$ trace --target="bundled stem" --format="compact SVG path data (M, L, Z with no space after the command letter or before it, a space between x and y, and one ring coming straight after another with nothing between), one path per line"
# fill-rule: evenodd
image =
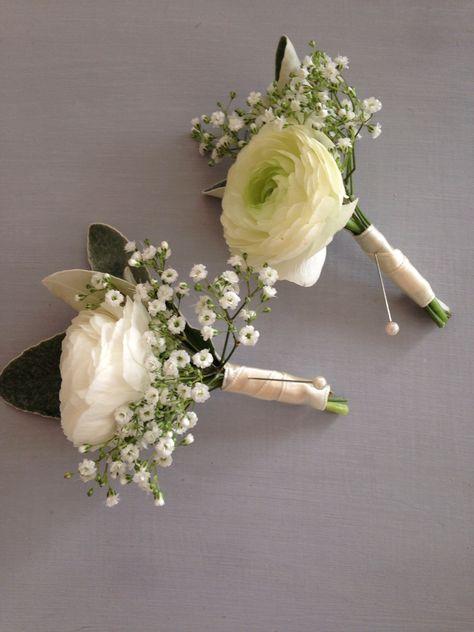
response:
M440 328L444 328L451 316L449 308L437 298L435 297L430 303L423 308L436 324ZM361 208L357 205L353 214L347 223L345 227L354 237L360 235L371 226L371 222L364 213ZM355 158L355 150L353 146L346 167L346 174L344 180L350 200L354 199L352 186L352 178L356 167Z

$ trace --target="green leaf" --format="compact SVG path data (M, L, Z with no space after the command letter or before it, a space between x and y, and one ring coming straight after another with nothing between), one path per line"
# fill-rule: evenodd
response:
M280 88L287 84L290 78L290 73L296 71L300 66L300 61L291 40L284 34L280 39L278 45L275 60L275 81L277 81Z
M59 401L59 395L61 380L59 365L61 353L61 346L65 333L62 333L43 341L25 351L6 366L0 375L0 394L7 403L21 410L42 415L47 417L60 418Z
M207 188L202 191L202 194L212 197L219 198L223 198L225 191L226 184L226 180L224 179Z
M57 272L43 279L42 282L53 295L63 300L74 309L79 311L85 308L86 304L96 305L101 303L104 299L105 294L105 290L96 291L85 299L81 301L76 300L76 295L88 292L86 286L91 283L91 279L95 272L88 270L78 270L76 269ZM133 296L135 289L135 285L117 277L112 276L111 281L116 288L126 295Z
M186 340L183 342L190 352L195 353L204 349L209 349L216 360L218 360L218 356L213 345L211 341L205 341L202 336L199 330L192 327L186 322L184 333Z
M92 270L107 273L120 278L130 278L130 274L137 283L143 283L149 280L149 274L145 269L129 268L128 263L129 255L125 252L124 248L128 240L123 234L114 228L106 224L98 223L94 223L89 226L87 246L88 259Z

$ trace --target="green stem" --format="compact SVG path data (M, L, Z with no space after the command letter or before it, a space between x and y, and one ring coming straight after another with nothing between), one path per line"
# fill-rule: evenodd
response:
M452 314L449 309L445 309L438 299L435 297L424 309L428 315L429 315L439 328L444 328ZM359 235L367 229L372 224L363 212L361 208L357 206L353 214L347 223L345 228L355 236Z
M346 400L342 400L337 398L333 398L330 396L326 405L325 411L340 415L345 416L349 413L349 408Z

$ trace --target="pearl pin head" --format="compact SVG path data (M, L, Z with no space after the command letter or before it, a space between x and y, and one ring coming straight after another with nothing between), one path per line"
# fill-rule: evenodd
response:
M313 383L314 387L319 390L324 389L327 384L326 380L323 376L319 376L314 378Z
M385 329L386 333L390 336L394 336L398 334L400 329L399 325L395 322L394 321L390 321L386 324Z

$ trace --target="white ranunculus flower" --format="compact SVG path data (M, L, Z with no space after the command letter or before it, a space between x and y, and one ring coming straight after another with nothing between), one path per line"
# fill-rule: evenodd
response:
M83 310L73 319L62 345L60 367L62 380L60 393L61 422L65 435L77 446L88 444L96 445L111 439L116 429L114 412L118 407L141 398L149 385L148 373L144 367L145 359L150 352L150 348L143 334L148 331L149 316L141 302L127 297L124 307L103 305L96 310Z
M232 253L247 253L249 263L258 267L267 263L278 271L279 278L305 286L313 285L318 279L326 256L325 247L330 243L335 233L344 227L354 210L356 202L344 205L345 190L341 173L328 148L333 144L326 136L303 125L291 125L281 130L270 122L263 127L239 153L236 161L229 171L222 204L223 210L221 218L227 243Z

